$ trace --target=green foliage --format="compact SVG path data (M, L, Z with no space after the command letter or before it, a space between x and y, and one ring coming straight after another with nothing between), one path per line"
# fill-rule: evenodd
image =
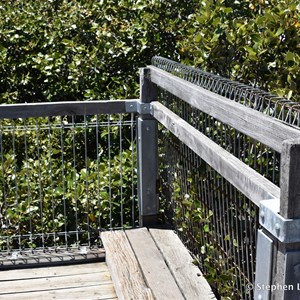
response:
M275 3L265 0L248 1L250 0L235 1L216 0L218 1L201 1L194 13L189 16L189 25L188 33L181 43L182 59L191 64L215 73L265 89L282 96L299 100L300 82L299 64L300 60L300 27L299 23L300 11L299 1L282 0Z
M173 182L172 202L176 203L176 208L174 218L178 231L183 235L185 241L189 240L194 242L197 248L196 263L204 273L205 277L215 291L225 299L233 299L236 293L235 282L235 271L234 267L229 268L231 257L224 256L217 245L213 241L217 239L215 228L213 228L213 220L214 216L213 211L207 208L199 196L204 191L199 191L195 182L195 178L192 176L187 179L191 187L189 194L182 194L182 190L177 180ZM226 236L224 242L230 240L229 236ZM233 243L235 247L239 247L234 239ZM204 178L200 180L205 180Z
M80 120L79 116L75 121L67 118L61 119L57 117L52 120L50 127L46 118L25 120L19 119L11 123L4 120L1 124L1 152L4 156L1 160L0 185L0 198L4 200L0 205L2 214L0 219L1 223L0 236L9 236L45 233L45 245L53 246L54 242L58 244L65 242L65 238L60 234L55 241L50 233L73 232L78 231L93 232L92 236L96 239L100 228L133 226L133 204L136 210L136 199L132 195L132 183L136 182L135 157L135 144L129 140L123 140L121 152L119 146L119 126L101 127L97 132L95 128L96 117L92 117L87 120ZM31 241L33 247L40 245L41 241L39 236L32 239L23 238L22 247L28 247ZM68 246L77 241L73 237L69 237ZM17 239L11 239L12 246L16 246ZM81 237L80 242L84 243L87 239ZM110 116L111 123L114 117Z
M112 0L92 1L68 0L20 1L2 1L0 8L0 98L2 103L95 99L126 98L138 97L138 68L149 64L152 56L158 54L176 58L176 42L181 34L180 29L185 25L181 22L191 9L186 5L189 1L179 4L175 1L127 0L116 1Z
M0 103L8 103L123 98L138 97L138 68L149 64L152 56L159 55L184 62L218 74L262 88L294 100L299 100L300 80L299 66L300 60L300 27L299 23L300 7L299 1L283 0L273 2L266 0L205 0L201 1L155 0L43 0L20 0L0 2ZM121 226L120 206L124 205L124 225L131 218L131 193L124 190L137 176L132 177L130 142L120 153L116 140L112 139L112 153L107 153L108 131L102 131L98 148L89 147L86 161L83 143L85 131L77 127L75 135L81 143L76 144L76 168L73 163L73 132L70 128L63 133L64 149L61 148L61 137L59 132L53 133L51 142L46 133L24 131L14 132L15 149L8 148L13 133L3 133L2 153L0 184L0 197L6 199L6 203L2 202L0 208L7 211L1 234L10 235L27 233L33 229L37 232L61 232L66 221L68 229L91 228L96 231L99 218L104 228L113 219L114 226ZM200 251L206 257L202 265L207 271L207 277L218 289L220 294L231 296L234 283L233 270L224 271L224 266L227 262L208 241L214 229L211 224L212 213L200 204L198 190L182 196L179 183L174 183L174 202L176 206L176 218L180 230L187 236L191 232L201 232L204 236L196 235ZM89 132L88 145L95 144L95 135ZM73 219L75 210L79 211L78 220ZM121 190L127 202L121 203ZM96 158L96 153L101 154L101 163ZM119 177L121 167L123 171L123 178ZM233 240L234 247L238 247L237 241ZM29 146L24 153L25 143ZM41 150L37 151L37 141ZM229 286L229 277L233 283ZM35 228L30 228L31 221Z
M0 5L0 95L2 103L75 100L91 99L128 98L136 97L138 93L138 68L149 64L152 55L160 55L184 62L221 75L259 87L289 98L298 99L300 86L299 65L300 60L299 51L300 38L299 11L299 1L283 0L273 3L267 0L252 0L230 1L224 0L186 1L126 0L104 0L100 1L66 0L20 1L3 1Z

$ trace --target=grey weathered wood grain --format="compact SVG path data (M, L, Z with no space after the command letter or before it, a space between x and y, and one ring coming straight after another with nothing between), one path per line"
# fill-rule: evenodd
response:
M150 232L158 248L161 252L181 291L185 298L189 300L207 299L216 299L215 296L205 278L203 277L201 272L198 267L193 264L193 259L176 234L172 230L154 229L149 229Z
M279 152L281 152L282 146L282 142L287 139L296 138L300 138L300 130L282 123L278 120L263 114L250 108L244 106L231 100L204 89L153 66L148 67L151 71L151 81L183 100L202 111L231 126L241 132L249 136Z
M283 142L283 150L281 154L280 191L281 192L280 199L280 210L279 208L280 215L287 219L300 218L300 139L290 139ZM298 299L300 291L295 288L296 282L288 282L293 277L287 276L294 273L292 265L294 266L299 263L299 257L300 243L287 244L278 242L278 240L274 239L275 248L274 249L272 277L273 276L272 284L278 284L282 286L286 285L287 286L292 283L294 287L294 290L289 290L285 291L282 289L276 289L272 294L273 299ZM292 254L296 254L294 259ZM296 279L298 285L298 278L297 280Z
M47 300L51 299L62 300L74 299L83 300L118 300L118 299L114 291L114 288L112 283L99 286L87 286L78 288L66 289L49 290L24 292L0 295L0 300L14 300L18 299L23 300Z
M141 69L140 70L140 99L142 103L149 103L157 100L157 85L153 83L150 79L150 69L148 68L143 68Z
M116 294L107 265L104 263L91 263L87 264L67 266L25 269L6 271L1 271L0 282L0 299L116 299Z
M212 167L258 206L261 200L276 198L280 198L280 189L275 185L231 154L208 138L164 106L158 102L152 102L152 110L153 116L177 137Z
M71 288L82 287L88 285L98 285L106 283L109 283L110 276L108 270L106 273L102 272L90 274L79 274L68 276L64 276L44 277L32 279L33 278L18 280L14 280L13 284L10 284L6 281L0 281L0 295L4 293L12 293L30 291L41 291L45 289L52 290L64 288ZM1 276L5 275L1 272Z
M169 299L174 299L179 300L184 298L170 271L167 266L162 255L156 246L154 241L146 228L139 228L141 229L129 230L125 232L133 249L145 278L148 285L151 289L156 300L160 300Z
M78 115L110 114L119 113L123 113L128 112L130 105L136 106L137 98L132 100L112 100L90 101L79 101L61 102L39 103L14 104L2 105L0 107L0 119L7 118L17 118L40 117L55 116Z
M115 287L117 295L120 300L137 299L147 299L151 300L154 299L153 295L144 280L144 278L133 251L124 232L125 231L118 231L104 232L100 235L106 251L106 259Z
M104 263L89 263L87 264L83 264L56 266L47 267L39 268L41 267L35 268L28 268L22 269L1 271L4 276L0 276L0 282L4 281L8 282L14 280L28 279L43 278L55 277L60 276L65 276L85 274L92 274L102 272L107 272L109 267Z
M300 218L300 139L291 139L283 142L283 150L281 156L281 161L280 184L281 189L280 202L280 214L285 218Z

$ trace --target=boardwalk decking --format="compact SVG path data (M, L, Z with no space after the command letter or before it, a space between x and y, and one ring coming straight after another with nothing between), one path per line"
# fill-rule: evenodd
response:
M203 300L216 299L210 287L198 268L193 263L193 259L176 234L170 230L140 228L126 231L118 231L104 232L101 237L103 241L106 252L106 259L116 290L119 300L136 299L141 300L145 299L150 300L154 299L159 300L184 300Z
M0 299L6 300L13 299L31 300L40 299L62 299L60 300L75 299L89 300L96 299L118 299L116 295L112 281L106 263L100 262L95 263L78 264L37 268L11 270L5 271L1 271L0 276Z
M111 299L130 300L205 300L216 299L210 287L198 268L193 263L193 259L176 234L170 230L141 228L126 231L120 230L103 232L101 236L105 249L106 262L91 262L78 264L75 259L73 264L57 266L52 262L52 266L42 267L23 268L11 270L2 269L0 273L0 299L40 300L45 299L78 299L87 300L98 299L107 300ZM45 259L41 259L37 266L43 265Z

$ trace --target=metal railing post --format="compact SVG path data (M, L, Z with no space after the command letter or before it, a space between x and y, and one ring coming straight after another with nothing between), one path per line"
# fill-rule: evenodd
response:
M280 199L265 200L261 202L259 219L262 227L258 234L257 249L256 274L255 291L255 299L274 299L287 300L300 299L300 139L291 139L283 142L281 156L280 193Z
M158 153L157 144L158 140L157 135L157 122L150 114L150 102L157 99L157 87L149 80L150 70L146 68L140 69L140 103L138 121L138 192L139 206L140 226L147 226L156 224L158 220L158 215L159 207L157 191L158 161Z

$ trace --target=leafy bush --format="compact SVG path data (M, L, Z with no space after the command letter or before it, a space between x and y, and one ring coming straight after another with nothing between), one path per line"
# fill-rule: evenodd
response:
M246 82L289 98L299 99L300 79L298 66L300 61L299 50L300 39L299 10L299 3L289 0L278 1L274 4L267 0L240 0L236 1L218 0L193 1L119 0L86 1L80 0L68 0L20 1L2 1L0 6L0 95L2 103L73 100L119 98L130 98L138 96L138 68L149 64L152 55L161 55L193 65L236 80Z
M182 16L187 15L189 0L180 5L175 1L126 0L116 1L111 0L105 1L56 0L38 1L3 1L0 7L0 95L2 103L75 100L91 99L128 98L137 97L138 91L138 68L150 63L151 57L156 54L175 57L176 53L176 44L182 26ZM173 6L176 2L179 7Z
M300 6L299 1L282 0L274 2L266 0L244 0L234 1L219 0L215 1L201 1L193 14L189 15L188 28L188 33L180 43L182 60L217 74L250 84L272 92L280 96L300 101L300 72L298 67L300 62L300 26L299 22L300 14Z

